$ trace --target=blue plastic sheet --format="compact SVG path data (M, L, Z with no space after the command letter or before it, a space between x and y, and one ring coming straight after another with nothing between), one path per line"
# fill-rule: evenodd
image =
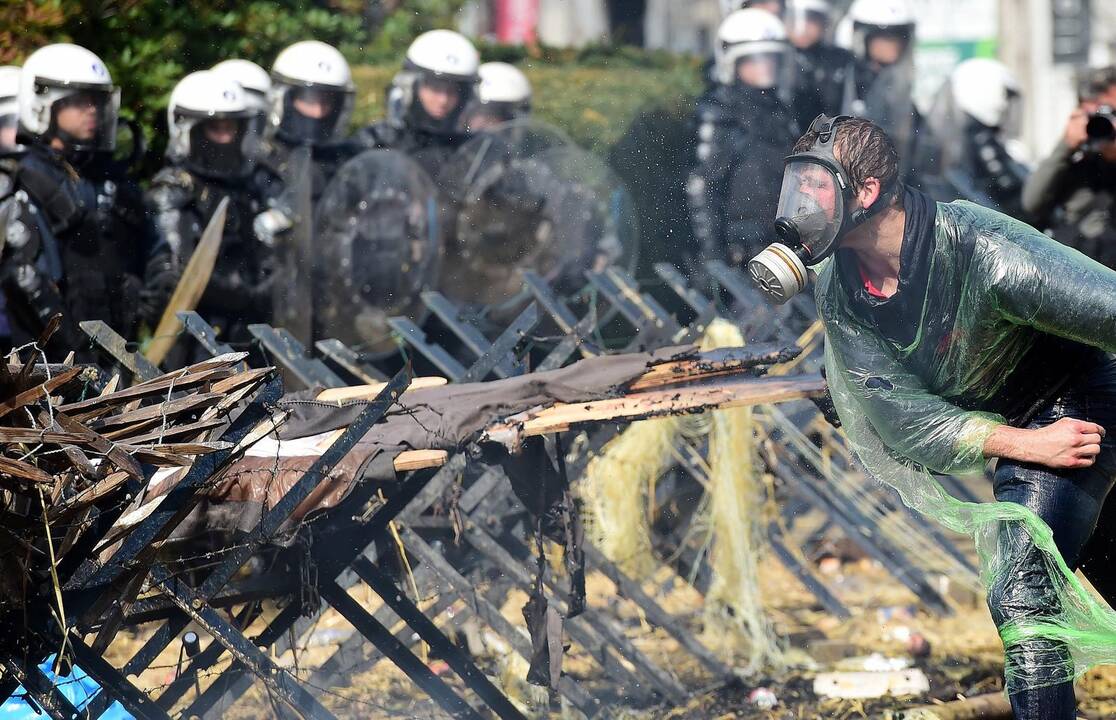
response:
M51 669L55 658L52 656L39 666L50 682L79 710L84 709L101 690L100 686L82 670L75 666L69 676L56 675ZM45 715L39 710L28 703L24 698L25 690L21 685L0 707L0 720L41 720ZM135 720L133 716L122 707L119 702L115 702L100 717L104 720Z

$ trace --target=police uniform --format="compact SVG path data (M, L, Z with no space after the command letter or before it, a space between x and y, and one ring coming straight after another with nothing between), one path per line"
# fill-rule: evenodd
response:
M125 337L133 337L141 323L155 324L178 280L171 249L160 239L137 186L107 154L78 154L72 163L53 150L33 143L19 162L15 176L15 216L8 225L6 243L0 263L0 279L7 301L15 346L36 339L52 315L61 311L65 320L57 339L60 349L69 350L89 345L76 323L82 320L103 320Z
M273 203L282 183L267 170L261 168L245 179L223 180L208 178L173 164L161 170L153 179L147 198L159 230L181 266L185 266L221 201L228 196L229 201L220 252L211 277L198 306L199 313L221 331L227 342L246 341L246 326L252 323L269 322L271 315L271 247L256 235L253 225L256 217Z
M776 208L783 160L797 140L796 127L790 109L777 98L775 92L738 85L717 85L699 100L697 108L697 165L687 180L687 197L694 234L698 244L696 251L700 259L720 259L739 265L764 245Z

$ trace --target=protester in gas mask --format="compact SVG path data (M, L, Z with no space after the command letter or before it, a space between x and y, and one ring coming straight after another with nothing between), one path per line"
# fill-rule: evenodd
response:
M366 146L398 150L412 156L432 177L436 177L447 159L468 137L465 125L465 111L475 96L480 62L479 55L470 41L458 33L448 30L432 30L417 37L408 48L402 71L396 75L388 92L387 103L387 117L361 131L360 139Z
M795 126L790 110L777 95L782 64L788 60L789 48L782 22L767 11L752 8L735 12L724 20L718 30L715 67L718 83L698 101L696 113L697 163L688 179L686 188L691 222L698 246L691 255L700 260L720 259L739 266L764 243L777 198L772 182L788 146L793 143Z
M253 231L254 218L268 208L269 194L279 185L258 163L263 119L258 103L252 101L239 83L216 71L201 71L186 76L173 88L167 111L169 138L166 156L169 165L155 175L147 198L160 229L182 267L186 265L221 201L229 199L219 256L197 310L218 330L226 343L248 341L247 324L270 321L271 301L269 266L270 246Z
M1009 217L965 201L939 203L899 181L899 158L892 140L877 126L864 119L821 116L798 143L786 163L775 228L781 239L751 261L750 271L763 290L780 302L804 288L809 266L817 271L814 295L826 332L826 377L841 420L860 459L881 480L898 488L907 504L973 533L982 544L991 613L1006 640L1009 696L1017 719L1074 718L1073 664L1065 636L1051 630L1074 588L1072 573L1079 565L1109 601L1116 599L1116 586L1106 556L1115 546L1116 512L1100 513L1116 475L1116 447L1106 434L1116 430L1116 359L1106 353L1116 352L1116 273ZM998 504L984 511L949 500L930 474L981 472L989 458L998 458L993 485ZM1018 515L1027 507L1053 530L1052 542ZM1051 557L1060 551L1065 567Z
M1113 109L1116 105L1116 66L1088 71L1079 85L1079 103L1067 122L1062 138L1050 156L1040 163L1025 185L1022 197L1023 209L1035 224L1048 230L1056 240L1079 250L1110 267L1116 268L1116 139Z
M54 313L63 313L63 325L54 342L67 351L89 346L77 324L81 320L102 320L127 337L134 337L142 324L154 327L178 280L169 250L161 243L136 183L128 176L125 164L113 157L120 94L103 62L89 50L72 44L52 44L29 55L20 72L18 142L23 146L15 176L17 208L8 226L0 269L0 283L6 296L13 343L21 344L37 338Z

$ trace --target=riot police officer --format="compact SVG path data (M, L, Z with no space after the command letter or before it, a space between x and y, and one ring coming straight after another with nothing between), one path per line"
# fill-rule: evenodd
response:
M532 90L529 80L517 67L500 61L480 64L478 72L479 79L475 101L467 110L466 128L470 133L492 128L504 123L529 117L531 112Z
M64 325L56 340L61 351L89 346L77 326L78 320L101 319L126 337L134 335L142 322L154 327L178 279L168 247L161 243L139 189L113 155L120 94L103 62L89 50L72 44L53 44L40 49L28 57L20 73L18 141L26 147L16 170L17 214L9 224L0 269L0 282L7 299L14 344L36 339L53 313L64 313Z
M0 238L5 236L7 219L14 208L15 200L12 196L14 191L14 180L17 161L15 156L18 121L18 93L20 72L17 66L2 66L0 70ZM4 296L0 292L0 348L10 347L11 332L4 305Z
M928 191L942 202L963 198L1017 217L1022 214L1021 195L1029 171L1008 151L1008 139L1018 122L1020 96L1017 81L1003 63L987 58L975 58L959 63L938 92L926 122L932 132L934 152L928 153L919 172Z
M311 194L315 203L339 167L359 149L345 137L351 115L355 88L348 63L336 48L320 41L300 41L286 48L277 57L272 67L268 122L265 131L265 153L268 164L279 177L288 180L290 159L295 148L310 147L312 162Z
M17 148L16 138L18 125L18 114L19 104L18 99L20 68L13 66L1 66L0 71L0 204L10 197L14 189L14 178L17 160L14 154Z
M20 69L14 66L1 66L0 71L0 151L15 148L18 122L18 96ZM0 187L0 195L6 194Z
M914 104L914 40L917 20L909 0L855 0L849 11L853 29L852 50L858 60L855 77L850 79L849 96L853 98L848 108L851 114L871 120L883 129L896 145L902 162L901 176L905 183L917 182L912 172L923 121Z
M826 38L831 22L831 7L828 0L789 0L786 23L789 40L795 48L796 67L792 93L792 106L798 127L805 130L818 114L837 115L844 111L852 101L851 84L856 74L856 59L848 50L829 43Z
M692 226L698 245L694 254L700 259L720 259L738 265L762 248L778 198L778 178L784 158L795 142L795 123L790 110L777 96L777 82L781 74L781 64L788 60L789 47L782 22L767 11L751 8L728 15L718 30L715 63L716 85L699 100L696 113L697 135L697 163L687 182L687 196Z
M433 30L418 36L408 48L403 68L393 79L387 98L387 117L361 131L360 140L369 147L399 150L413 157L432 177L436 177L443 164L466 139L465 112L476 92L480 60L476 49L466 37L449 30Z
M201 71L185 76L172 91L167 111L169 138L166 154L168 164L154 177L148 196L158 226L182 267L187 263L217 207L225 197L229 199L220 253L197 311L220 331L225 342L247 341L247 324L269 321L271 306L270 247L253 231L254 218L266 209L276 184L265 169L257 166L262 120L258 105L252 102L240 84L215 71Z
M272 86L271 77L265 69L250 60L235 58L222 61L213 66L211 70L219 75L229 78L239 84L244 91L248 103L256 108L266 121L270 108L269 95Z

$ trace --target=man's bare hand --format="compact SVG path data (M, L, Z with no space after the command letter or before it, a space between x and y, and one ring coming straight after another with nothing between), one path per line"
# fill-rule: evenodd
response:
M1076 149L1085 143L1088 138L1086 127L1088 120L1088 113L1084 107L1078 107L1072 113L1067 123L1064 133L1063 140L1068 148Z
M1056 469L1070 469L1091 467L1100 451L1100 444L1105 434L1105 429L1096 423L1070 418L1063 418L1050 425L1041 428L1021 429L1002 425L994 431L985 443L985 455L989 457L999 457L1037 464Z

